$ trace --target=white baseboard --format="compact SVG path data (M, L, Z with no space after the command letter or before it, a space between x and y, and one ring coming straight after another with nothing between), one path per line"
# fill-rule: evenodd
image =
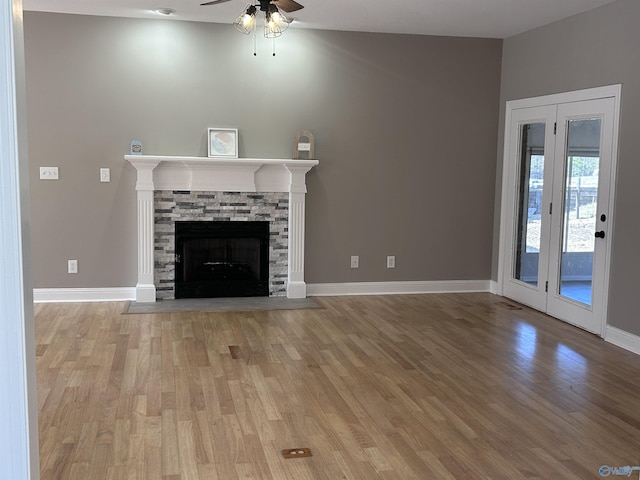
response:
M39 289L34 289L34 303L82 302L97 302L118 301L135 300L136 296L136 291L135 287L119 287L115 288L61 288Z
M607 326L605 330L605 341L613 344L627 350L640 355L640 336L635 335L611 326Z
M490 293L497 295L500 295L501 293L498 285L499 285L497 281L490 280Z
M471 280L469 281L412 281L390 282L371 282L307 284L307 296L336 296L359 295L383 295L406 294L449 293L490 292L490 280Z
M307 284L307 296L313 296L379 295L409 294L491 292L492 282L488 280L470 280L468 281L412 281L390 282L367 282ZM34 303L83 302L123 301L136 299L136 287L115 287L113 288L64 288L34 289Z

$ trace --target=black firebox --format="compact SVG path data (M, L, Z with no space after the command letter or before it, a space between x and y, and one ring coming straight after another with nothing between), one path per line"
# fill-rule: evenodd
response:
M175 298L203 298L265 296L269 296L269 222L257 221L253 222L237 221L175 221L175 241L176 247L175 270Z

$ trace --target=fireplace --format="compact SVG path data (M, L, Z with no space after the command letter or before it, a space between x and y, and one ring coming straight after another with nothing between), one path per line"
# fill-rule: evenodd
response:
M176 221L175 226L175 298L203 298L265 296L269 296L269 222L257 221Z
M254 222L268 225L268 296L283 296L287 294L289 224L289 199L287 193L252 193L230 192L174 191L155 190L154 195L154 274L156 285L156 298L166 300L177 298L176 293L176 266L179 271L183 265L176 265L176 254L182 254L176 238L176 227L179 223L192 222L201 230L208 224L234 225L239 224L249 225ZM206 233L200 232L196 236L203 237ZM225 258L215 261L227 261ZM266 272L266 268L260 272Z
M250 203L260 196L266 201L269 196L283 194L287 197L286 216L281 220L274 218L270 223L270 296L276 296L281 292L290 298L306 298L306 285L304 279L304 244L306 173L320 162L316 160L242 158L224 159L181 156L125 155L125 159L135 167L137 172L136 190L137 194L138 244L138 277L136 287L136 302L155 302L157 298L172 298L174 294L174 259L173 242L174 220L219 220L216 216L225 216L228 221L263 220L265 215L279 216L280 201L272 208L265 204L268 213L261 207L248 213L255 218L247 218L246 208L239 204ZM166 206L163 192L170 192L173 197L185 194L193 196L197 202L205 197L217 197L231 193L243 196L242 202L219 202L213 205L203 199L202 207L193 208L179 199L173 207ZM284 260L279 260L281 249L279 239L287 239L284 248ZM275 223L284 223L281 234L274 235Z

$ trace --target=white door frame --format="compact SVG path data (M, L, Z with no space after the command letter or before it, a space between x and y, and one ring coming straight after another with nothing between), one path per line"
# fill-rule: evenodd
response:
M39 476L35 341L33 315L33 304L30 272L28 226L28 169L26 153L25 87L22 18L22 5L20 0L0 1L0 172L0 277L0 479L37 480Z
M502 180L500 222L500 245L499 249L497 294L503 295L505 283L504 269L509 255L508 247L512 233L507 227L508 220L512 207L509 192L513 187L510 183L512 169L515 168L514 160L510 155L510 128L514 111L525 108L537 107L605 98L614 98L613 141L610 183L610 213L607 223L607 234L610 238L605 247L605 254L604 285L609 285L612 236L614 229L615 207L615 188L617 177L617 167L620 107L621 95L621 84L606 86L531 98L508 101L506 103L504 134L504 146ZM600 330L597 334L604 336L608 312L608 295L604 295L602 307L603 316Z

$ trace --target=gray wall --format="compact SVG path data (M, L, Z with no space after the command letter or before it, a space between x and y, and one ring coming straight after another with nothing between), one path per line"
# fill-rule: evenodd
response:
M295 131L306 128L315 134L318 165L308 176L306 278L309 283L365 281L489 279L491 272L493 213L501 53L501 40L290 30L276 42L277 56L271 56L271 42L258 37L258 57L252 56L252 40L227 25L50 14L27 12L25 18L29 143L31 167L33 278L35 288L134 286L136 281L135 171L123 158L132 139L141 139L146 154L206 156L205 132L208 125L240 128L240 156L290 158ZM38 181L39 166L60 166L60 179L56 181ZM99 167L111 167L112 183L99 183ZM67 259L79 259L79 275L66 274ZM385 269L385 257L396 254L397 269ZM360 255L360 269L349 269L349 255Z
M640 44L640 3L636 0L620 0L604 7L504 40L501 94L501 109L499 157L502 158L502 136L504 120L504 103L509 100L619 83L623 83L617 185L614 212L614 219L609 307L609 324L640 336L640 322L637 313L637 302L640 285L639 275L640 257L638 248L640 236L640 223L637 209L640 204L640 164L637 153L638 121L640 114L640 64L637 51ZM497 277L497 258L498 236L497 225L494 234L494 251L493 278ZM498 175L496 206L499 202L500 171Z

